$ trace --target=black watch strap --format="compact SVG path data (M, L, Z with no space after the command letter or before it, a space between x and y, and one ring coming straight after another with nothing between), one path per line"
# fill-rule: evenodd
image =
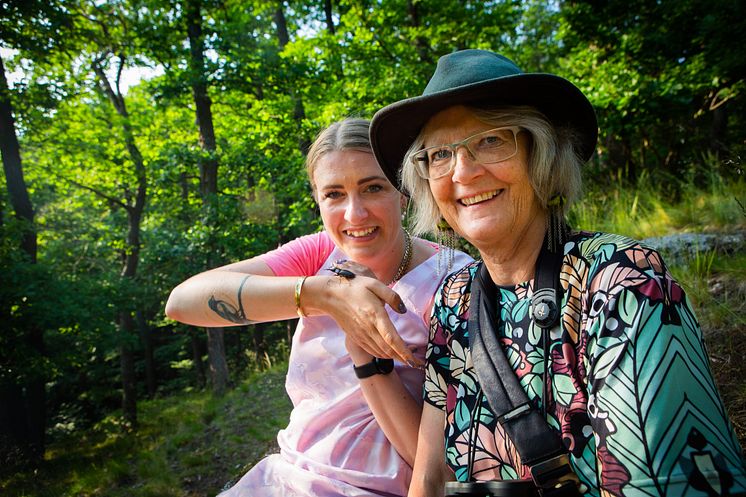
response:
M371 362L358 366L353 367L356 376L360 379L368 378L377 374L388 374L392 372L394 367L394 363L393 359L388 359L374 358Z

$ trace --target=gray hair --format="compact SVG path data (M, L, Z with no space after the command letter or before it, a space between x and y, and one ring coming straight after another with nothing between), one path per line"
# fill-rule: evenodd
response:
M477 119L493 127L516 126L529 133L531 138L528 162L528 175L537 200L543 209L547 211L548 202L557 194L561 195L567 200L561 208L561 215L565 216L571 204L581 195L581 170L583 162L576 151L579 141L576 134L567 128L554 126L544 115L533 107L523 106L507 106L491 109L469 107ZM411 221L412 232L416 234L434 233L441 216L439 210L430 190L429 181L420 177L409 160L411 154L424 148L424 128L409 148L402 162L401 177L403 190L409 193L413 201L413 211Z
M346 150L355 150L372 153L369 133L370 121L362 118L347 118L333 123L319 133L309 149L305 163L309 181L314 192L316 188L313 177L316 165L324 156L332 152Z

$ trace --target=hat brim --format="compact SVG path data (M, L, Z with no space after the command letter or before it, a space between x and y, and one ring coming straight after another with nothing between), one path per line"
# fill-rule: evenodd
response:
M396 186L400 186L400 171L405 154L429 119L439 112L452 106L487 103L491 106L510 105L529 105L540 111L556 126L569 126L580 136L578 153L585 162L592 156L595 149L598 133L596 115L590 103L580 90L564 78L550 74L536 73L523 73L488 80L430 94L406 99L389 105L379 110L371 120L370 137L375 157L389 180Z

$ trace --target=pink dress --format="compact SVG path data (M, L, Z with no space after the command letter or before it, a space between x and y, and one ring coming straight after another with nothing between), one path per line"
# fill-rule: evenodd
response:
M293 338L286 388L294 406L288 426L277 435L281 453L266 457L256 465L234 486L218 497L264 497L293 496L326 497L338 496L353 497L406 496L411 476L411 468L399 455L385 436L365 401L344 343L345 335L332 318L321 316L301 319ZM428 320L434 294L444 275L438 273L435 255L403 276L393 287L402 298L409 311L404 315L388 310L392 322L406 343L414 346L415 356L424 359L428 336ZM395 369L412 396L421 401L424 372L396 362ZM333 261L345 257L336 247L315 274L330 274L325 270ZM471 259L457 251L453 269L458 269Z

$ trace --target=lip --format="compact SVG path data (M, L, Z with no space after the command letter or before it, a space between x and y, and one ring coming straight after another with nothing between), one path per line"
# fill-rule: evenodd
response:
M486 191L476 194L465 196L458 199L459 204L464 207L471 207L480 205L496 198L500 196L504 191L504 189L495 189Z

